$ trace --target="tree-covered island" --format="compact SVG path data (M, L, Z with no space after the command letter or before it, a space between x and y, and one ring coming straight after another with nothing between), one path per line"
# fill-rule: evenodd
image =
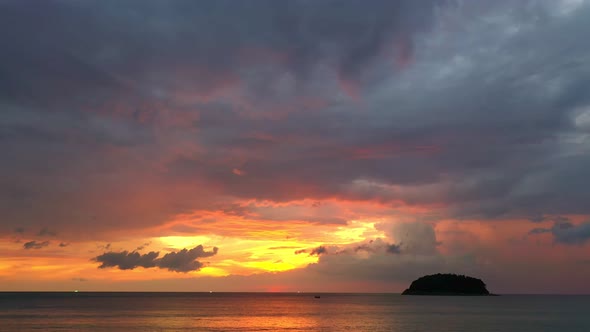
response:
M421 277L413 281L409 288L403 291L402 295L477 295L483 296L492 295L487 289L485 284L482 280L464 275L448 274L439 274L429 275Z

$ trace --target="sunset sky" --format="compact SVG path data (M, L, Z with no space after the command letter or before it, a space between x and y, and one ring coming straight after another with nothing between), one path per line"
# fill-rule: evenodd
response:
M482 278L495 293L590 293L590 1L584 0L241 0L155 1L1 0L0 11L0 290L401 292L416 277L437 272L460 273Z

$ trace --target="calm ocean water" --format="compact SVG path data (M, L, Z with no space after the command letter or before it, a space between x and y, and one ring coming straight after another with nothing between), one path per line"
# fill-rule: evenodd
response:
M389 294L321 294L321 298L315 298L313 294L234 293L0 293L0 332L23 331L306 331L440 331L459 332L468 331L497 332L590 331L590 296L529 296L523 295L491 297L451 297L405 296Z

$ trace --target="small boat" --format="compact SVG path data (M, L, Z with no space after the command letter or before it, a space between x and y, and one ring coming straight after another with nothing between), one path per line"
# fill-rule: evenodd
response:
M318 295L314 296L314 298L321 298L319 297L321 296Z

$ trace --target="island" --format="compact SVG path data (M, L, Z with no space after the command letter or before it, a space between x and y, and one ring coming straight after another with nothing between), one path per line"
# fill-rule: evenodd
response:
M464 295L469 296L486 296L493 295L486 289L486 285L482 280L464 275L448 274L437 274L424 276L417 279L412 282L409 288L403 291L402 295L445 295L460 296Z

